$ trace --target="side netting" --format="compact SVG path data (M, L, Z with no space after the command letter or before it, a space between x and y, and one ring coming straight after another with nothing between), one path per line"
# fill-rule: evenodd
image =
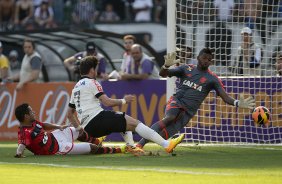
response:
M233 107L224 103L221 98L216 96L215 92L211 92L202 105L195 117L185 126L186 141L193 143L222 143L243 144L247 143L264 144L282 144L282 71L278 72L278 64L282 59L282 51L280 47L282 44L282 13L281 11L282 3L271 1L272 4L264 4L264 1L258 0L215 0L211 1L205 0L170 0L168 4L168 13L173 5L174 16L168 16L168 45L171 44L181 49L178 55L182 63L196 64L198 52L205 47L209 47L215 50L214 64L210 66L210 70L217 74L222 80L225 86L227 92L237 99L240 93L244 93L245 97L252 95L256 101L256 106L265 106L271 111L271 122L269 126L259 126L253 122L251 115L252 111ZM173 95L173 83L167 83L167 96Z

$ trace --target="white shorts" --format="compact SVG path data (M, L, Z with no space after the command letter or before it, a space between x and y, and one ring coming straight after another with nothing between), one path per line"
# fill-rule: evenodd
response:
M68 127L63 130L64 131L58 130L52 131L52 133L56 139L58 143L59 147L59 151L55 154L63 154L61 155L68 154L89 154L91 150L90 145L90 143L74 143L74 140L76 140L79 134L79 132L74 129L76 128L72 127Z
M57 154L66 154L72 150L73 149L74 141L77 137L79 133L76 131L74 127L67 127L62 131L58 129L53 131L52 132L52 133L56 139L58 143L59 147L59 152L58 150Z

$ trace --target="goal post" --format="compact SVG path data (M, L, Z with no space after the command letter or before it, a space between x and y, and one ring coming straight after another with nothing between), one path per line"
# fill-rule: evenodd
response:
M276 68L276 64L282 54L282 19L280 17L279 4L266 5L257 1L245 1L245 4L238 0L216 0L212 1L196 0L167 0L167 52L175 51L176 47L182 48L189 47L192 49L192 59L182 58L182 54L178 52L178 57L183 59L184 63L194 62L200 50L205 47L209 47L215 50L214 64L210 66L210 70L219 76L223 82L227 92L237 100L241 92L246 96L253 96L256 101L256 106L265 106L270 110L271 114L270 125L260 127L253 122L251 115L251 110L241 109L225 104L221 98L212 90L203 103L194 118L188 122L184 130L186 137L186 142L195 143L211 143L244 144L248 143L261 144L282 144L282 77ZM175 83L173 79L168 79L167 84L167 97L169 97L175 92ZM244 44L249 37L249 44ZM186 57L189 51L181 51L187 53ZM250 58L254 58L249 60L244 58Z

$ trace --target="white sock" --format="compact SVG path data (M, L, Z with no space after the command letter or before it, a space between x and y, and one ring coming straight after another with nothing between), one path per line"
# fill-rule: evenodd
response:
M122 136L126 144L127 145L134 146L134 142L132 132L130 131L126 131L125 133L121 133Z
M169 143L170 142L164 139L156 132L152 129L148 127L142 123L140 122L135 129L136 132L142 137L151 141L152 141L165 148L168 147Z

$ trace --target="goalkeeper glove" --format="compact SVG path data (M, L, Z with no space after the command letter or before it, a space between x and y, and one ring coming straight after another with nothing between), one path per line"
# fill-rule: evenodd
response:
M165 61L164 66L165 69L167 69L171 66L177 63L179 63L179 60L176 60L176 52L170 52L172 53L168 53L168 54L164 56Z
M235 106L242 108L248 108L252 110L253 108L254 110L255 104L255 100L251 97L247 97L249 98L244 99L244 95L242 94L239 95L239 100L235 100L234 103Z

